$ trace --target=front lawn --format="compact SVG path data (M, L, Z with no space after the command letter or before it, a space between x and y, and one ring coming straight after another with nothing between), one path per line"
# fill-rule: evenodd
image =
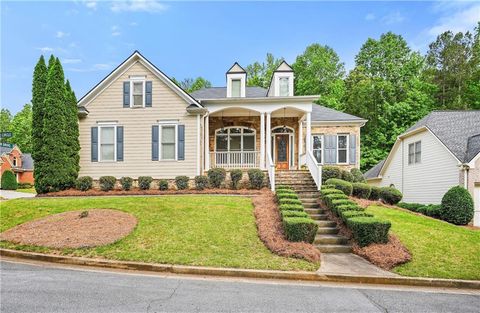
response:
M394 268L394 272L407 276L413 276L480 280L480 231L471 230L427 217L416 215L406 211L378 206L369 206L366 211L392 222L391 232L398 237L401 241L410 251L412 255L412 261Z
M91 208L114 208L133 214L138 220L138 224L133 233L116 243L102 247L83 249L65 249L60 253L88 257L100 257L121 260L190 265L260 269L293 270L316 270L318 265L301 260L273 255L258 238L251 198L245 197L177 195L157 197L123 197L18 199L1 202L0 211L0 232L22 223L44 216L72 210L83 210ZM21 249L32 251L51 252L49 248L19 246L6 242L0 242L0 247Z
M36 194L36 192L35 188L20 188L14 191L28 193Z

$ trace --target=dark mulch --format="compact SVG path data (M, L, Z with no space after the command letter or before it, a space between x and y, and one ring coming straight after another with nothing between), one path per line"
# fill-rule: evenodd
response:
M0 234L0 240L8 241L19 244L41 246L55 248L79 248L100 246L113 243L123 238L133 231L137 223L137 219L132 215L121 211L110 209L89 209L87 217L80 217L80 214L85 211L71 211L52 215L21 224L10 229Z
M203 194L248 195L257 195L261 193L261 190L249 189L240 189L236 190L228 189L210 189L198 190L194 189L178 190L168 190L164 191L155 189L142 190L138 188L135 188L128 191L118 189L109 191L103 191L96 189L91 189L87 191L81 191L74 188L56 192L52 192L44 194L38 194L37 197L54 197L77 196L118 196L141 195L171 195L194 194ZM264 190L268 190L268 188L264 188Z
M312 262L319 262L320 258L320 252L314 245L303 242L291 242L285 239L283 231L283 227L281 221L281 217L273 193L268 190L264 190L261 194L253 198L253 203L255 207L254 213L256 218L256 222L259 236L266 246L274 253L282 256L300 258Z

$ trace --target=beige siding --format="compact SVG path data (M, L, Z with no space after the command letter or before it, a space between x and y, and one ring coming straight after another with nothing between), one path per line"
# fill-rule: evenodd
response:
M407 202L414 202L427 204L432 203L436 204L440 203L443 196L448 189L459 184L458 174L459 176L458 162L450 152L439 142L437 138L428 131L424 131L404 139L400 144L394 153L393 158L387 166L380 185L387 186L394 184L396 188L402 191L404 197L402 201ZM408 145L421 139L422 147L421 163L417 164L408 165Z
M190 115L186 112L187 103L138 61L125 73L110 85L91 102L86 106L90 113L87 117L80 120L80 142L81 146L80 157L80 176L90 175L95 179L105 175L111 175L116 177L129 176L135 178L139 176L151 176L155 178L173 178L179 175L185 175L191 177L196 176L197 148L197 131L196 116ZM179 124L185 124L185 161L151 161L151 128L159 120L178 120ZM91 127L97 126L97 122L104 122L107 121L117 121L119 126L124 126L124 162L91 162L91 140L90 135ZM129 80L129 75L146 75L148 80L153 81L152 91L153 101L152 107L148 108L131 109L122 107L123 81Z

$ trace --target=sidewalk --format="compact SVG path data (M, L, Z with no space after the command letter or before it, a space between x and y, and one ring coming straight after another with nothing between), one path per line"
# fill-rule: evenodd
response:
M399 277L399 275L382 269L372 264L361 257L351 253L321 253L321 267L317 272L318 274L341 275L352 275L384 277Z
M0 190L0 197L6 199L10 199L27 198L31 198L36 196L36 194L20 192L15 191L11 190Z

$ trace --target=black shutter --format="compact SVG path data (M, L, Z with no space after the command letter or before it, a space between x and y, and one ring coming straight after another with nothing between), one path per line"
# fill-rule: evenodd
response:
M124 109L126 106L127 108L130 107L130 83L129 81L125 81L123 84L123 105Z
M154 125L153 127L152 125L152 161L158 161L159 159L159 127L158 125Z
M91 127L91 161L94 162L98 162L98 127Z
M145 106L148 107L152 107L152 81L146 81L146 85L145 92L146 92L145 97Z
M117 139L116 137L117 143L117 161L123 161L124 159L124 137L123 126L117 126Z

